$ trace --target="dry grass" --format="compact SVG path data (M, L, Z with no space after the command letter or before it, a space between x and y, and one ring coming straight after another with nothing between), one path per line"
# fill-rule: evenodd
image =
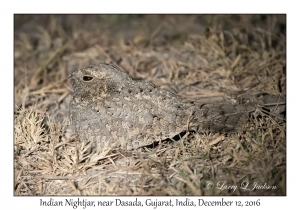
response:
M286 96L286 45L285 28L286 24L284 15L248 15L166 16L158 15L136 16L95 15L91 16L71 15L66 16L58 15L43 16L17 15L15 19L15 53L14 122L15 126L14 139L14 176L15 195L286 195L286 125L275 121L271 116L257 118L253 117L243 131L226 135L187 133L178 140L167 141L155 147L133 152L119 151L102 151L86 155L90 145L81 143L71 138L67 140L62 136L68 124L68 106L71 90L67 75L75 69L92 63L105 62L114 63L120 66L134 78L148 80L190 100L234 103L242 97L250 98L260 92ZM207 189L208 183L219 183L229 186L239 186L248 181L250 189L256 181L263 185L276 186L276 189L243 190L240 186L236 189Z

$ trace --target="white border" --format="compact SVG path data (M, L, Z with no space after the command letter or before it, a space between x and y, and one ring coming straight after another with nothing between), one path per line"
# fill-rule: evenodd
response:
M1 148L0 157L2 181L0 193L1 201L1 209L11 209L15 207L20 207L23 209L41 209L39 202L40 197L13 197L13 190L13 103L13 14L18 13L126 13L220 13L287 13L287 80L288 84L287 103L287 117L288 121L287 136L287 176L287 196L279 197L224 197L228 200L239 201L254 200L261 199L261 207L273 207L277 208L297 205L299 184L296 178L299 173L299 141L298 137L299 113L300 88L299 83L299 48L299 14L297 5L286 1L282 2L254 0L244 2L239 0L231 1L217 0L219 1L192 1L188 0L182 1L161 1L156 0L148 1L82 1L78 4L70 1L59 1L55 0L49 1L22 1L18 0L7 3L2 2L1 7L1 31L0 35L1 49L1 82L0 95L2 96L1 109ZM115 199L115 197L94 197L98 200ZM218 200L222 197L204 197L204 199L211 200ZM123 197L124 201L133 197ZM157 198L161 199L164 197L150 197L153 199ZM138 199L146 199L146 197L141 197ZM57 197L61 200L65 197ZM199 197L191 197L195 200ZM50 198L48 197L41 197L44 199ZM229 207L234 209L239 207Z

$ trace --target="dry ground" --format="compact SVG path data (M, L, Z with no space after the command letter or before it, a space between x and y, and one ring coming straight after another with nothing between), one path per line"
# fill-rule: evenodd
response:
M132 78L150 81L188 99L199 101L237 103L240 97L252 97L261 92L285 96L286 90L286 15L83 15L15 15L14 70L14 181L15 195L286 195L286 123L279 123L269 116L250 119L244 130L238 133L220 134L206 134L188 133L177 141L168 141L159 146L146 148L134 154L121 151L107 151L100 154L84 154L89 146L63 138L63 133L68 124L68 105L72 92L70 83L66 78L74 70L85 65L101 62L114 63L123 68ZM243 190L241 186L249 182L248 188L252 189L254 184L275 186L275 189ZM225 186L238 186L237 190L225 189ZM224 189L217 189L217 183L224 184ZM214 187L208 190L208 183L213 183Z

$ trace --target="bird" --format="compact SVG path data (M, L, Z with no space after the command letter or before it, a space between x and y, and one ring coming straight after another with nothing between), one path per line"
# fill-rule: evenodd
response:
M92 142L93 147L101 149L111 148L116 149L133 150L168 139L185 132L230 132L235 131L245 123L249 117L249 113L256 109L256 105L252 103L246 104L213 104L199 103L181 98L177 95L159 87L150 82L133 80L122 70L116 65L103 63L93 64L76 70L69 76L72 84L73 94L69 109L71 122L70 129L78 137L79 141L88 141Z

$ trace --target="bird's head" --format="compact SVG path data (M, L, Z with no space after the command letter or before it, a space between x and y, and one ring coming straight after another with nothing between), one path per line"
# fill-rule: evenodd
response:
M77 70L72 73L69 77L72 81L72 85L74 93L74 97L86 101L103 99L112 94L120 92L126 83L127 81L131 80L128 75L117 67L113 65L109 64L100 63L95 65L91 65Z

